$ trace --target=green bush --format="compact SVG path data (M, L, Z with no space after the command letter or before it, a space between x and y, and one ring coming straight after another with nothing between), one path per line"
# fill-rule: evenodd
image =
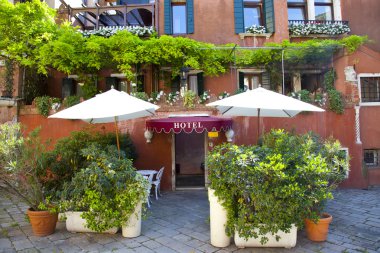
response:
M87 147L92 144L97 144L103 147L110 145L116 146L116 137L115 133L99 133L92 129L85 129L85 130L74 132L68 137L63 138L57 141L53 150L46 154L46 167L52 175L46 183L47 187L53 192L59 192L64 182L70 181L75 174L81 169L86 167L88 163L87 159L81 155L79 151ZM122 152L122 159L128 159L135 160L137 156L134 145L128 133L122 135L120 135L120 148Z
M344 99L342 93L334 89L328 91L328 97L329 99L328 108L332 111L338 114L343 114L344 112L344 103L345 105Z
M50 109L55 109L52 107L54 104L58 104L57 108L58 108L60 103L60 99L58 98L47 96L42 96L40 97L36 97L34 101L35 101L36 106L39 113L40 114L46 117L50 114L49 113Z
M62 206L64 210L73 211L83 211L82 217L86 220L87 227L97 232L101 232L114 227L120 227L126 224L138 203L146 201L147 197L147 193L146 189L149 183L143 176L137 173L129 159L119 159L117 150L115 146L108 146L104 147L97 144L92 144L87 148L80 150L81 155L87 159L87 166L75 174L70 182L66 182L62 194Z
M75 96L70 96L66 97L63 101L63 106L66 108L68 108L75 105L80 103L80 98L81 97L73 95Z
M318 219L321 211L324 207L326 200L332 198L332 190L344 179L348 169L348 162L341 151L339 142L332 140L323 141L313 134L308 134L300 136L279 130L273 130L264 136L262 146L240 146L225 144L215 147L209 155L207 160L209 171L210 187L215 190L215 195L221 199L227 210L228 219L226 232L231 236L236 229L240 236L247 238L252 237L261 239L261 243L265 243L267 239L264 235L268 233L276 234L280 230L289 232L293 223L301 229L305 218ZM258 233L252 229L257 227Z

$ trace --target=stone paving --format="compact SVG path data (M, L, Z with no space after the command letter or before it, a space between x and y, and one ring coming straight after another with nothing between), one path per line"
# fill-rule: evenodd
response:
M51 253L92 252L147 252L166 253L179 252L187 253L204 252L208 253L215 252L221 253L228 252L266 252L337 252L341 253L356 252L369 253L380 252L380 188L373 188L369 190L340 190L336 192L334 201L329 201L327 211L334 216L327 242L315 243L308 240L305 235L304 231L299 231L296 247L291 249L273 248L251 248L239 249L232 243L229 247L221 249L210 246L209 229L209 207L206 191L181 191L165 193L158 201L154 200L147 219L143 221L142 236L132 239L123 238L120 231L115 235L88 233L70 233L66 231L64 222L59 222L55 233L46 237L37 237L33 236L30 225L25 218L26 205L11 197L4 192L0 192L0 252L47 252Z

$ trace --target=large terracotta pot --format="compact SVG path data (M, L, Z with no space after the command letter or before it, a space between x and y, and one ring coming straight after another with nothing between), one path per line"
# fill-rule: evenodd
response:
M29 208L27 211L27 214L29 218L32 228L34 235L39 236L46 236L54 233L56 226L56 225L58 218L58 213L51 213L48 211L34 211Z
M305 219L305 225L307 236L309 240L319 242L328 240L327 239L329 224L330 224L332 220L332 216L331 215L327 213L322 213L321 217L317 223L315 223L311 220L307 219Z

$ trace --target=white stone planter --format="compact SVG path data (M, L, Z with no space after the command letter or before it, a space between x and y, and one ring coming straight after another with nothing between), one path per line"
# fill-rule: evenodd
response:
M269 240L266 244L262 245L260 242L260 237L256 239L254 238L250 238L247 240L239 236L239 235L236 231L234 239L235 243L238 248L253 247L281 247L290 248L295 247L297 239L297 228L293 225L290 231L290 233L286 233L282 231L280 231L276 234L281 237L279 241L276 241L276 235L266 234L266 236Z
M141 235L141 216L142 202L140 202L135 208L134 212L129 219L127 224L124 226L122 226L122 233L123 237L132 238L137 237Z
M85 227L86 221L86 220L81 217L82 212L66 212L65 214L67 219L66 220L66 229L70 232L97 232ZM106 233L113 234L117 233L118 229L119 228L112 228L108 230L107 230L101 233Z
M231 238L225 233L225 229L227 222L227 212L225 208L221 205L218 199L214 194L214 190L208 187L208 194L210 205L210 234L211 244L216 247L225 247L229 246L231 242Z

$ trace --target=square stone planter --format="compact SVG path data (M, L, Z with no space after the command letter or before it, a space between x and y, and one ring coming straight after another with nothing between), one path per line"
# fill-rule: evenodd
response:
M65 214L67 219L66 220L66 229L70 232L95 232L96 234L96 231L90 229L85 226L86 224L86 220L81 217L81 214L84 212L66 212ZM118 229L119 228L112 228L108 230L107 230L101 233L106 233L113 234L117 233Z
M280 231L276 234L281 237L278 242L276 239L276 236L269 233L265 235L268 239L269 239L267 243L263 245L260 242L260 237L256 239L254 238L250 238L247 240L242 237L241 238L237 232L235 232L235 238L234 236L235 243L238 248L253 247L279 247L290 248L295 247L297 239L297 229L298 228L293 225L290 231L290 233L286 233L282 231Z

